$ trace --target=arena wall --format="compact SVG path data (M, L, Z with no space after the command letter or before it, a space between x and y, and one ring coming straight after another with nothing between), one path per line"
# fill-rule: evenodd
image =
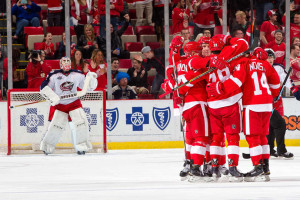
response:
M156 148L183 148L182 134L180 126L180 120L179 116L174 116L174 112L171 100L112 100L107 102L107 114L106 118L107 122L107 133L108 149L138 149L147 148L151 149ZM285 119L287 124L286 143L287 146L300 146L300 102L296 101L295 98L287 98L283 99L285 111ZM0 102L0 108L1 112L0 119L0 143L2 146L6 144L7 124L7 111L6 102ZM241 135L241 146L248 146L242 133Z

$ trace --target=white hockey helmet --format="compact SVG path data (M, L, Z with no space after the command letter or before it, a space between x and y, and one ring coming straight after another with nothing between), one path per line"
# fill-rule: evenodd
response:
M69 71L72 67L70 58L66 57L62 57L60 60L60 68L64 71Z

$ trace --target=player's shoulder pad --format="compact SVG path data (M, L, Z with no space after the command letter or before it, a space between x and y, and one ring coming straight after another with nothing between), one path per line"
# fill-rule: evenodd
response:
M83 72L79 70L73 69L72 68L69 72L71 73L72 72L83 74Z

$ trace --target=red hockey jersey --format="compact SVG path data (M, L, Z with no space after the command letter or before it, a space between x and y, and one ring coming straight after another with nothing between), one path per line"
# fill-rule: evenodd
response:
M248 108L253 111L258 112L265 112L272 111L273 98L277 97L280 91L280 79L275 69L266 61L258 60L254 55L250 58L243 58L239 64L235 68L234 74L230 76L230 78L223 83L225 93L227 93L240 87L241 87L243 92L242 102L244 108Z

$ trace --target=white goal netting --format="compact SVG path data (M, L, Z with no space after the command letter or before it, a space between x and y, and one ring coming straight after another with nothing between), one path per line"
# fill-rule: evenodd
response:
M8 92L8 120L7 143L8 154L27 152L40 153L39 146L41 140L47 129L49 122L48 120L50 105L40 94L39 91L21 90L17 90L13 89ZM105 115L106 117L105 108L105 96L104 91L92 91L94 92L89 92L84 96L80 98L89 123L90 140L93 145L91 152L106 152L106 136ZM71 132L72 122L69 122L64 133L60 139L56 147L56 152L75 152L73 145L73 135Z

